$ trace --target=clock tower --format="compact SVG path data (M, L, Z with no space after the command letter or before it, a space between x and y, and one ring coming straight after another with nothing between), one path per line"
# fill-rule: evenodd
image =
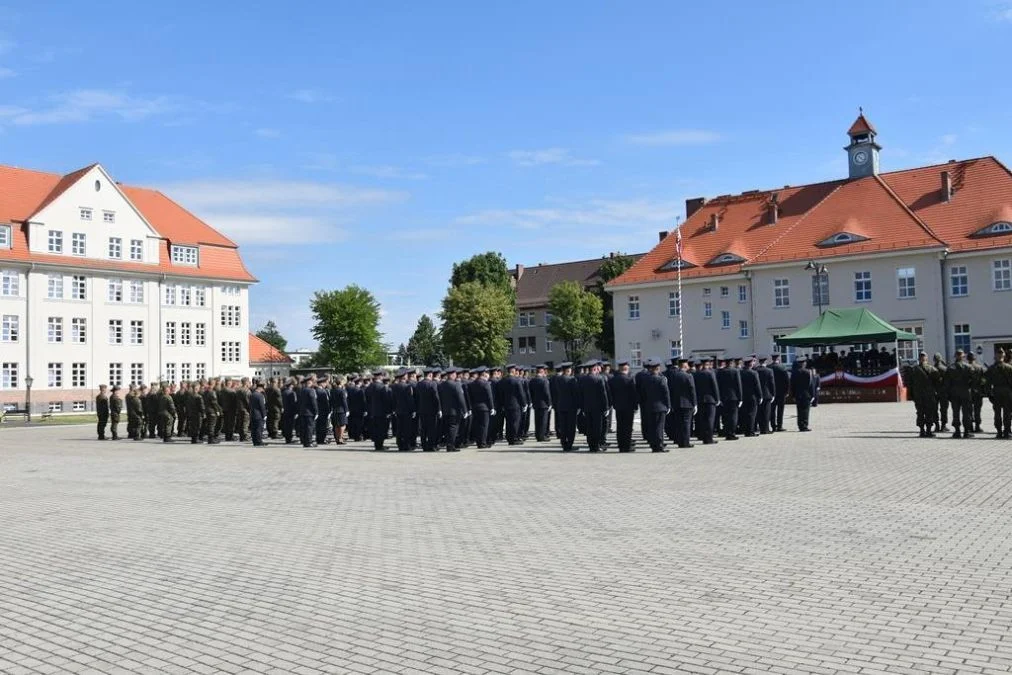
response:
M844 148L848 153L849 167L849 178L854 179L875 175L879 174L879 152L882 148L874 141L877 133L874 127L863 115L863 110L859 110L859 115L848 131L851 143Z

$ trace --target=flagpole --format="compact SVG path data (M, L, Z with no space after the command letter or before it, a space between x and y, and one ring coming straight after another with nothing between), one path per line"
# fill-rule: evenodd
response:
M682 283L682 240L680 228L680 216L676 216L676 236L677 270L677 280L679 311L678 315L679 323L679 335L680 357L685 359L686 347L684 340L683 306Z

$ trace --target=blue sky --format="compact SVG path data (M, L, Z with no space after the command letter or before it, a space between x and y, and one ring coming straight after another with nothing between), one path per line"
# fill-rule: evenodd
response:
M407 340L419 315L438 311L453 262L492 249L525 265L648 250L684 210L684 198L844 176L846 131L861 105L878 129L884 170L991 153L1012 163L1012 79L1008 73L1012 2L920 0L908 2L586 2L219 2L21 2L0 7L0 162L63 173L98 160L120 181L160 188L239 242L248 265L261 282L251 293L252 329L274 318L295 347L311 345L308 301L313 291L357 283L373 291L383 306L383 329L392 344Z

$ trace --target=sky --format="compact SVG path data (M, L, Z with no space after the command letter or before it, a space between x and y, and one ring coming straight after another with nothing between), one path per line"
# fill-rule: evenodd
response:
M793 2L541 1L483 2L196 2L152 3L55 1L0 4L0 163L62 173L99 161L118 181L160 189L236 241L258 283L251 291L251 331L273 318L293 348L312 347L311 294L355 284L369 289L382 305L381 329L392 346L408 340L421 313L437 314L453 263L489 249L525 266L647 251L684 215L684 199L846 176L845 133L861 106L879 132L883 171L989 154L1012 163L1012 79L1009 75L1012 0Z

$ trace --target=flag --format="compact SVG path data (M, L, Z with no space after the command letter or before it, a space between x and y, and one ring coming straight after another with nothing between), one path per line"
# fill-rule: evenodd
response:
M675 227L676 239L676 251L678 256L681 257L683 250L683 245L681 231L681 226L680 224Z

